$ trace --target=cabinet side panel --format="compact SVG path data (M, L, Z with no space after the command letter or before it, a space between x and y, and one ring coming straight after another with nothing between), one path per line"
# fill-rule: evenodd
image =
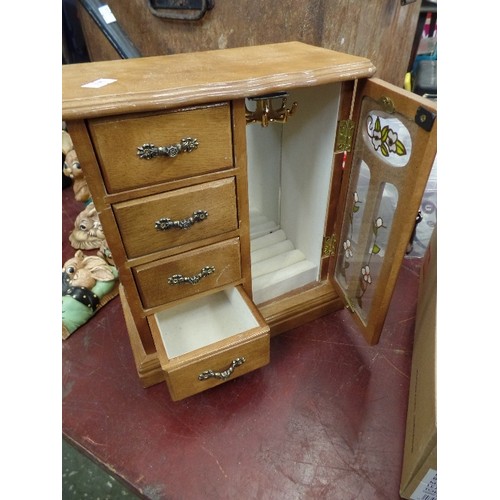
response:
M291 92L289 100L298 102L296 114L284 125L283 136L281 193L281 226L287 235L304 254L306 258L318 266L320 258L331 182L333 155L340 97L340 84L322 85L314 89L306 88Z
M245 101L241 99L232 102L232 123L234 163L237 172L236 179L237 200L238 220L240 235L241 269L243 287L250 298L252 295L252 291L250 261L250 231L247 165L246 129L245 106Z
M90 192L92 199L97 210L100 211L104 208L104 202L105 190L103 181L90 137L84 120L75 120L66 122L67 130L70 135Z

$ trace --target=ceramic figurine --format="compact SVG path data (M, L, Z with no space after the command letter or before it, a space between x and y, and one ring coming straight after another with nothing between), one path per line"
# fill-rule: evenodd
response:
M97 211L92 201L77 216L74 224L74 228L69 236L70 243L73 248L82 250L99 249L105 240L105 236L100 222L98 216Z
M109 264L114 266L115 264L110 250L106 240L103 240L97 252L97 255L102 258Z
M82 251L78 250L75 255L64 264L62 271L62 338L66 339L93 316L99 309L118 294L118 274L117 269L98 256L85 256Z
M63 174L71 179L76 201L86 202L89 201L91 197L89 189L82 170L70 136L67 131L62 130L62 151L64 159Z

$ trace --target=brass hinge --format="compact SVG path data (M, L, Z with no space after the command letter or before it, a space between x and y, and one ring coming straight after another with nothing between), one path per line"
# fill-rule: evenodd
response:
M342 120L338 122L335 141L335 153L344 152L351 152L353 136L355 126L354 121L350 119Z
M335 255L336 247L336 235L334 234L330 236L325 236L323 239L323 244L322 257L330 257L334 255Z
M345 308L348 310L352 313L354 313L355 310L353 305L349 297L345 296L345 303L346 301Z

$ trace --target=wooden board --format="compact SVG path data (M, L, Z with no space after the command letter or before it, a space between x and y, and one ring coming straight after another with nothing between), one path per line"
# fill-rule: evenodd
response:
M187 105L204 104L260 95L297 87L311 87L323 84L373 76L375 69L371 61L365 58L315 47L298 42L289 42L260 46L249 46L231 49L138 58L78 64L63 65L62 112L64 120L105 116L178 108Z
M151 56L293 41L297 41L368 58L377 66L377 77L399 86L403 86L404 77L409 65L414 37L419 15L421 0L402 6L399 1L389 0L373 2L353 2L345 0L284 0L277 2L262 0L215 0L215 7L199 21L174 21L157 17L149 10L147 0L108 0L108 4L119 24L143 56ZM78 4L82 27L92 62L121 58L85 10Z

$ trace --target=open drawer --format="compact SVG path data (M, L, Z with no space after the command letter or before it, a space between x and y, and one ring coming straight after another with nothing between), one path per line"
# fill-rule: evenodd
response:
M268 364L270 356L269 328L255 306L245 293L241 286L230 288L171 307L148 317L148 320L166 382L173 400L179 400L218 385Z

